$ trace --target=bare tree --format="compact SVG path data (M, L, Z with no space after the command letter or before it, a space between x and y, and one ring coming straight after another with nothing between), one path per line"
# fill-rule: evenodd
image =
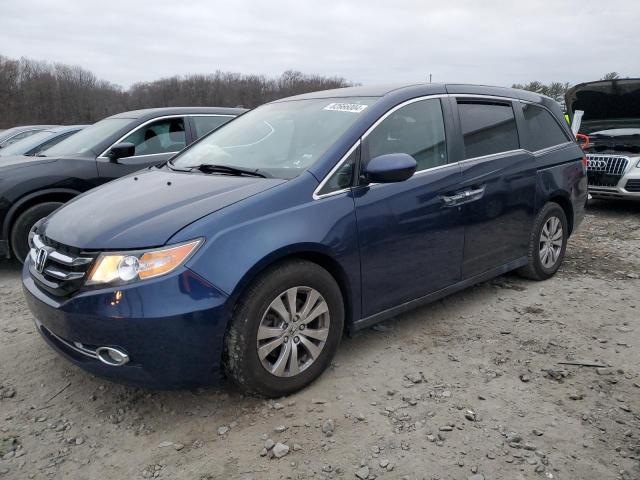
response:
M564 98L566 91L570 88L570 84L567 82L552 82L548 84L544 84L538 81L533 81L526 84L513 84L511 88L516 88L530 91L548 96L560 103L564 103Z
M130 105L140 108L155 106L193 106L197 105L208 106L241 106L252 108L268 101L312 91L349 86L349 82L341 78L328 78L315 75L308 75L295 71L286 71L280 77L272 78L255 75L244 75L237 73L218 71L208 75L192 75L184 77L171 77L154 81L134 84L128 92Z
M92 73L77 66L39 62L27 59L13 60L0 56L0 128L23 124L40 123L65 124L78 123L91 123L102 117L127 109L128 96L120 87L98 79Z
M54 64L26 59L15 60L0 56L0 129L22 124L46 123L57 124L91 123L110 115L127 110L156 107L181 106L241 106L252 108L268 101L312 91L350 86L344 78L304 74L297 71L287 71L275 78L258 75L245 75L238 73L217 71L211 74L168 77L150 82L135 83L127 92L118 86L97 78L94 74L80 67L56 63Z

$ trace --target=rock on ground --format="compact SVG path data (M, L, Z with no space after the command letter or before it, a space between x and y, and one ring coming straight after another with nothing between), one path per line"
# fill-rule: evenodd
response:
M163 392L122 386L87 374L55 354L36 333L21 292L19 267L0 260L0 480L100 478L218 479L281 478L309 479L390 478L444 478L500 480L529 479L634 480L640 478L640 280L628 275L640 273L640 205L593 202L583 226L570 239L565 262L556 277L544 282L528 281L510 273L385 322L385 327L344 338L330 369L311 386L289 397L268 401L241 395L232 386ZM603 367L582 367L558 363L586 361ZM281 461L269 460L286 451Z

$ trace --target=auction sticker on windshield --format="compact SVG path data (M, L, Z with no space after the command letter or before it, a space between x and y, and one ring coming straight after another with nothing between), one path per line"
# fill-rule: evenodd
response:
M356 104L344 103L331 103L324 107L324 110L335 111L347 112L354 113L359 113L366 109L367 105Z

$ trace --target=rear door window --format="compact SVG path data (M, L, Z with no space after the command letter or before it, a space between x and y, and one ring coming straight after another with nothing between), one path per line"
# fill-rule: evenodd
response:
M519 143L515 117L511 103L489 103L458 100L458 108L465 149L465 158L467 159L505 152L519 148Z
M203 136L220 127L234 118L230 116L193 116L192 118L193 124L195 128L195 135L197 139Z
M523 147L530 151L535 151L566 143L569 139L552 115L545 108L530 104L524 104L522 108L524 123Z

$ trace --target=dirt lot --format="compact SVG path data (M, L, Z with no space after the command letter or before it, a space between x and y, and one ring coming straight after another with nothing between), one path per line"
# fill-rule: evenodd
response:
M158 392L124 387L94 378L59 358L37 335L21 296L18 267L0 262L0 479L50 478L275 479L337 478L488 479L554 478L559 479L640 479L640 205L595 203L580 231L571 238L565 265L554 279L539 284L511 275L504 276L405 315L353 338L345 338L332 368L310 388L276 402L244 397L229 387L177 392ZM288 454L279 459L262 449L271 441L289 446ZM566 365L560 362L584 362L608 366L604 368ZM276 445L279 455L287 449Z

